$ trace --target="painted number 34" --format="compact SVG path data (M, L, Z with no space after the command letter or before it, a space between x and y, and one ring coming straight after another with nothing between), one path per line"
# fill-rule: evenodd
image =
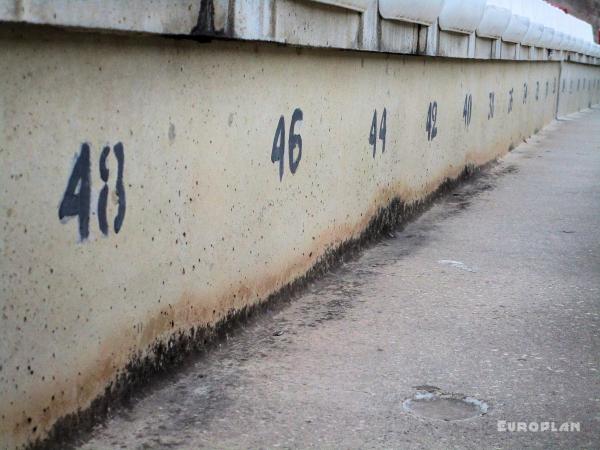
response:
M82 241L89 237L89 227L91 192L91 177L90 148L88 144L84 143L77 158L68 181L66 189L59 207L58 217L62 221L70 217L78 217L79 234ZM115 191L118 203L117 211L113 224L114 232L118 233L122 227L125 215L126 205L125 191L123 182L124 160L124 151L123 144L119 142L112 149L117 165L117 171L115 185ZM109 227L107 216L108 198L109 189L108 185L109 175L109 170L107 166L107 160L112 148L105 146L101 153L99 163L100 178L105 183L99 194L97 209L98 225L103 235L108 235Z

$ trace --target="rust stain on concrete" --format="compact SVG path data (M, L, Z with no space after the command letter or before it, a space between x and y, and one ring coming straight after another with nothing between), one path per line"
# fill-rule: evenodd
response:
M7 413L19 418L10 432L19 439L42 437L50 431L58 418L89 408L93 400L104 394L106 387L117 380L132 360L152 356L152 350L158 343L167 344L172 337L178 334L189 335L192 328L212 328L220 321L243 309L259 303L304 275L328 252L335 249L348 240L358 239L367 228L372 219L394 199L408 199L404 203L408 206L426 199L445 181L455 179L469 166L481 166L501 155L491 152L487 158L480 153L471 159L465 157L465 165L448 170L426 183L424 190L420 191L407 187L401 180L392 187L381 188L371 202L371 208L359 219L322 232L304 252L304 256L294 255L290 257L288 266L275 273L265 273L245 284L238 280L235 287L219 296L202 297L190 292L184 292L168 306L160 308L153 314L149 314L137 327L122 330L103 341L99 352L94 358L95 364L78 373L76 386L58 382L50 393L45 389L37 389L31 392L27 405L28 415L22 412L23 405L17 405ZM31 423L36 423L34 432Z

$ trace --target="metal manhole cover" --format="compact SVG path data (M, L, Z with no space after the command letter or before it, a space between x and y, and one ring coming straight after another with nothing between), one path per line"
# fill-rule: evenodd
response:
M414 395L403 402L403 409L407 412L417 416L432 419L449 421L462 420L485 415L488 411L489 407L487 403L473 397L460 394L445 393L434 387L427 387L430 389L424 390L418 390Z

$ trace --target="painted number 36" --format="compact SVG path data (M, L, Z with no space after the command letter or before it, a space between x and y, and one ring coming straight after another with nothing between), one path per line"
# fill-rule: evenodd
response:
M58 217L62 221L70 217L78 217L79 234L82 241L88 238L89 232L91 189L90 174L91 170L89 145L84 143L77 158L68 181L66 189L59 207ZM109 174L107 160L112 148L105 146L101 153L99 163L100 178L105 183L99 194L97 209L98 225L103 235L108 235L109 226L107 216L108 197L109 189L108 184ZM117 213L114 219L113 226L115 233L119 232L124 221L126 206L125 190L123 182L124 160L124 151L123 144L119 142L112 149L117 165L117 172L115 186L115 191L118 203Z

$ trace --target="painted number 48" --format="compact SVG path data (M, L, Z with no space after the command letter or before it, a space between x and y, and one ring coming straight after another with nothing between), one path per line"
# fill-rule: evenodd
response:
M90 156L90 148L88 144L84 143L74 165L58 211L59 220L63 221L70 217L78 217L79 234L82 241L89 237L89 227L91 192L91 186L90 175L91 171ZM109 170L106 163L111 150L109 146L105 146L101 154L99 163L100 177L104 184L99 195L97 207L98 226L104 235L108 235L109 226L107 216ZM119 142L112 149L117 162L117 172L115 186L115 191L118 202L117 214L114 219L113 226L115 233L119 232L122 226L125 215L126 205L125 192L123 180L124 162L124 151L123 144Z

